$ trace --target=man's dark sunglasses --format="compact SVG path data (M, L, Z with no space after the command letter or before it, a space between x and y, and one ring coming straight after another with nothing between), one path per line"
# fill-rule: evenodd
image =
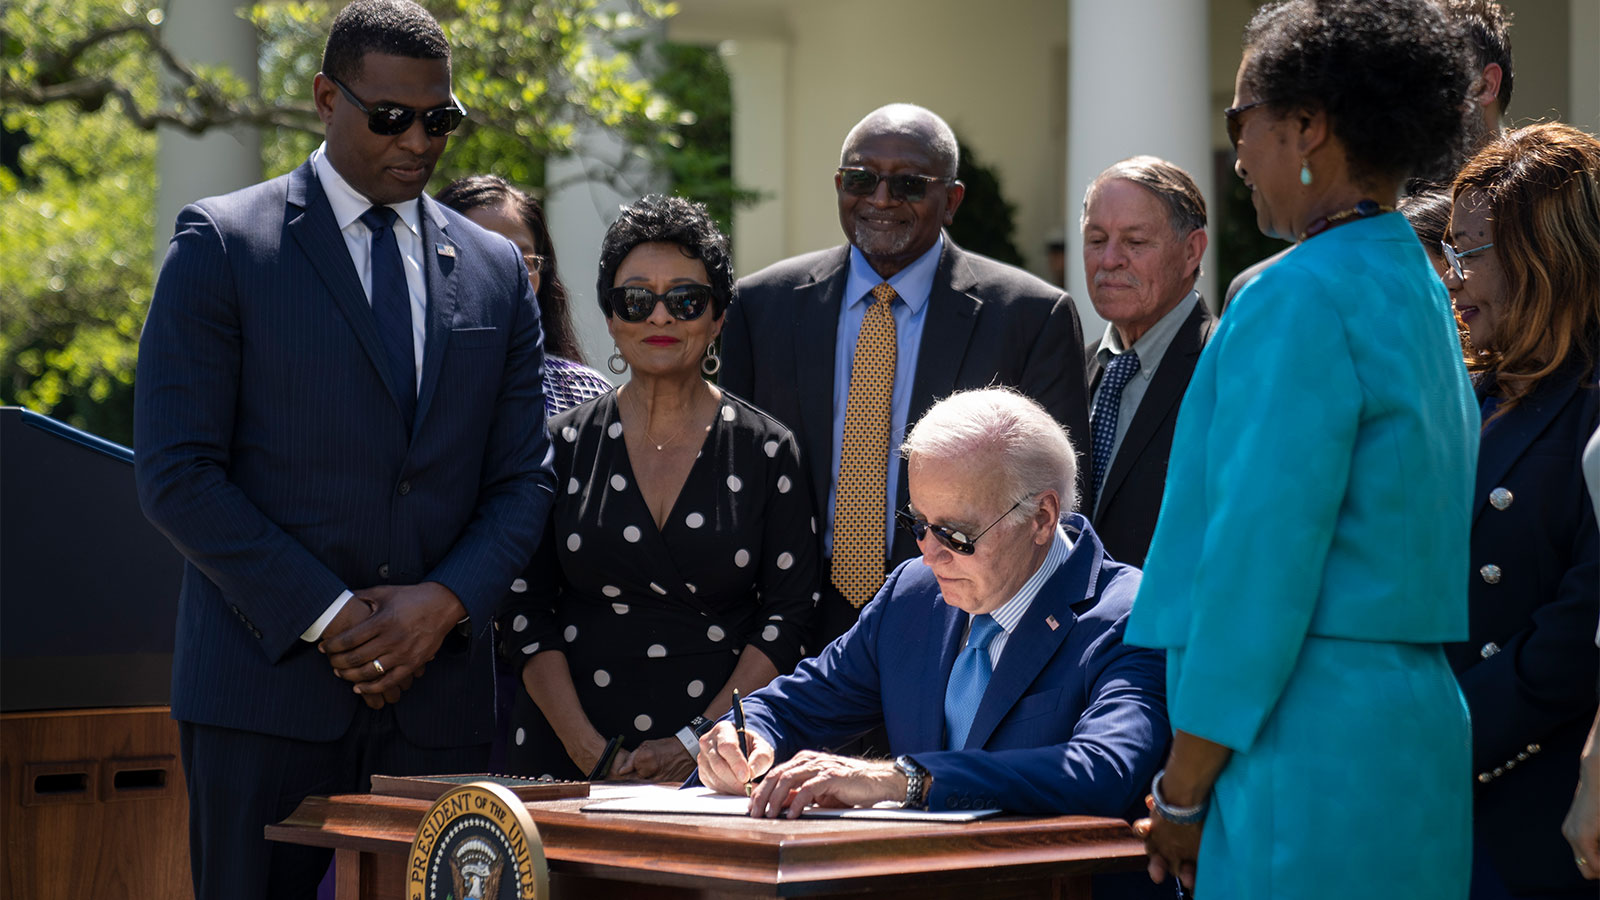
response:
M912 513L909 508L896 511L897 522L910 531L916 541L920 542L929 531L945 546L952 551L964 555L972 555L976 549L975 544L984 535L1018 508L1029 497L1024 497L1018 501L1002 515L976 535L969 538L963 532L929 522Z
M467 115L453 97L451 104L426 110L421 110L387 102L381 102L369 107L360 100L341 81L326 73L322 73L336 85L347 101L368 117L368 127L373 133L384 136L392 136L404 133L420 113L425 133L431 137L443 137L453 132Z
M645 321L653 312L657 303L664 303L669 314L675 319L682 321L694 320L701 316L711 304L713 296L711 286L702 284L687 284L674 287L663 294L658 294L645 287L637 286L618 286L607 290L607 299L611 309L623 321L634 323Z
M936 177L913 173L884 175L859 167L841 167L837 170L841 189L854 196L867 197L874 193L880 181L887 183L889 196L894 200L915 203L923 200L929 187L936 184L953 184L957 179Z
M1227 133L1231 144L1236 150L1242 131L1243 123L1242 114L1254 108L1274 102L1270 99L1264 99L1234 107L1227 108L1223 112L1226 123Z

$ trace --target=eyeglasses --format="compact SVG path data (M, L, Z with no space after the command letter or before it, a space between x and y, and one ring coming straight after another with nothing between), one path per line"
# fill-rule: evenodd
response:
M674 287L663 294L658 294L645 287L637 286L620 286L609 289L606 295L611 310L624 321L634 323L645 321L653 312L657 303L665 304L667 312L675 319L682 321L694 320L701 316L711 304L713 296L711 286L702 284L687 284Z
M969 538L963 532L932 523L912 513L909 508L896 511L895 515L898 523L910 531L916 541L920 542L927 533L931 533L946 547L952 551L964 555L972 555L976 549L975 544L979 539L1013 512L1029 497L1024 497L1018 501L1002 515L976 535Z
M542 267L545 258L537 253L528 253L523 255L525 265L529 272L538 272Z
M1242 114L1250 110L1275 101L1271 99L1264 99L1234 107L1227 108L1223 112L1226 122L1227 133L1232 146L1236 149L1242 133L1243 124Z
M1465 276L1461 260L1472 255L1482 252L1494 246L1493 242L1463 251L1458 251L1448 241L1440 241L1443 255L1457 279L1464 280Z
M426 110L422 110L387 102L381 102L369 107L361 101L339 80L323 73L340 91L346 100L368 117L368 127L373 133L384 136L392 136L404 133L420 113L425 133L431 137L443 137L455 131L467 114L453 97L451 104Z
M953 178L943 178L913 173L882 175L862 167L841 167L837 169L840 188L851 195L862 197L872 196L880 181L887 183L889 196L895 200L913 203L922 202L929 187L936 184L951 184L957 181Z

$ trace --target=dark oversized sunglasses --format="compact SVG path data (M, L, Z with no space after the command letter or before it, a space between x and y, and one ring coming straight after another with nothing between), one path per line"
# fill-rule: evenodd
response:
M880 181L887 183L889 197L899 201L915 203L923 200L929 187L936 184L951 184L957 180L952 178L942 178L913 173L882 175L862 167L841 167L837 169L841 189L854 196L867 197L874 193Z
M969 538L963 532L932 523L912 513L909 508L896 511L897 522L910 531L916 541L920 542L926 534L931 532L942 544L952 551L964 555L972 555L976 549L975 545L978 540L1007 517L1028 498L1024 497L1016 502L1004 513L976 535Z
M453 97L451 104L426 110L422 110L387 102L381 102L369 107L356 97L353 92L333 76L322 73L336 85L347 101L368 117L367 125L373 133L384 136L392 136L404 133L420 113L424 130L429 137L443 137L453 132L467 115Z
M1250 110L1274 102L1272 99L1264 99L1234 107L1227 108L1223 112L1226 123L1226 130L1232 147L1236 149L1242 133L1243 122L1242 114Z
M622 320L633 323L641 322L649 318L657 303L664 303L668 313L675 319L682 321L694 320L704 314L711 304L713 297L711 286L702 284L687 284L674 287L662 295L642 286L618 286L607 290L607 300L612 311Z

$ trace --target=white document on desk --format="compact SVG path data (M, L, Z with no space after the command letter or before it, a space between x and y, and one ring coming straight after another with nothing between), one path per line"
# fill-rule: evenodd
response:
M717 793L706 787L679 789L661 786L645 786L624 796L588 804L581 809L585 812L604 812L646 814L696 814L748 816L749 800L746 796ZM834 818L934 822L971 822L1001 814L999 809L934 811L904 809L897 806L881 806L868 808L809 808L801 814L803 818Z

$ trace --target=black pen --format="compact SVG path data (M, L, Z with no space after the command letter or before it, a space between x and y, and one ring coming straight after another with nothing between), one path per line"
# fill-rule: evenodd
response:
M623 737L619 735L608 741L594 768L589 774L587 780L592 782L603 778L621 747Z
M746 734L746 722L741 698L738 690L734 689L732 693L732 703L734 714L734 721L739 741L739 747L741 754L748 762L749 752ZM753 785L748 781L745 786L747 795L753 794Z

